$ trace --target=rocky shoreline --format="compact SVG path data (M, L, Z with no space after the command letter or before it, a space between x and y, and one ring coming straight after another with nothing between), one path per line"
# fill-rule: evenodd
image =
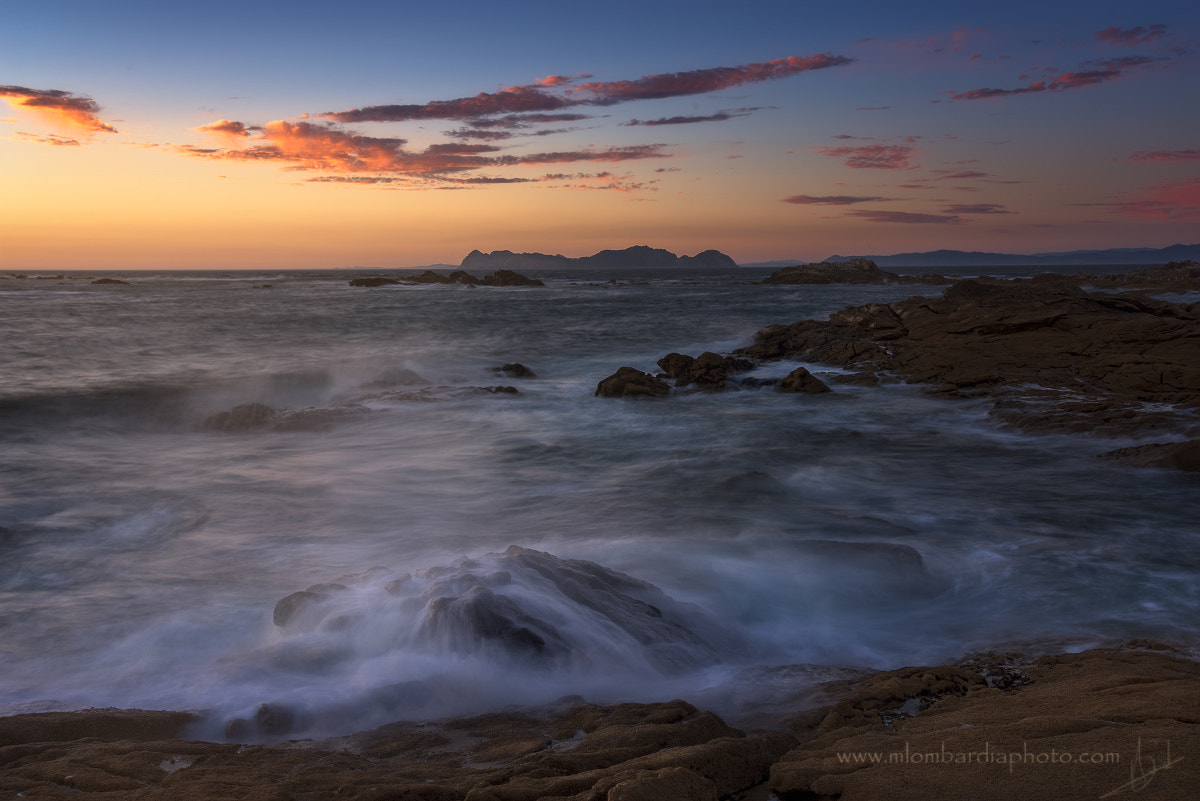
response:
M1172 441L1112 453L1110 458L1133 465L1195 470L1200 462L1200 314L1200 302L1178 303L1153 298L1151 294L1200 292L1200 265L1189 261L1119 275L1047 274L1028 279L968 279L952 284L937 297L918 296L894 303L871 303L842 310L825 319L770 325L756 332L753 343L727 356L706 353L699 357L720 373L715 380L676 381L677 387L691 383L709 390L728 389L730 375L765 362L785 360L831 365L849 372L829 378L842 383L873 384L897 381L920 384L926 392L952 398L974 398L989 401L989 415L1004 425L1033 432L1082 432L1107 436L1162 437ZM601 382L595 394L609 397L667 396L678 353L658 361L663 372L655 376L628 367ZM850 273L869 283L891 283L891 275L862 260L849 263L789 267L791 278L804 275L821 284L826 276ZM803 391L823 391L821 382L814 378Z
M397 722L346 737L253 744L188 739L199 716L183 712L100 709L16 715L0 719L0 789L7 797L200 800L233 799L412 799L481 801L730 799L938 799L1189 798L1200 780L1200 663L1161 643L1132 642L1119 647L1029 659L1015 653L986 653L947 666L913 667L824 682L779 701L768 725L742 730L683 701L596 706L574 696L538 708L509 708L471 717L422 722Z

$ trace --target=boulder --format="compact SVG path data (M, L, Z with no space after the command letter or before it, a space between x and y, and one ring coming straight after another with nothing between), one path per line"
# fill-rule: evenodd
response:
M830 388L814 376L805 367L797 367L781 380L777 386L778 391L793 393L808 393L812 394L830 392Z
M670 386L660 379L631 367L623 366L615 373L599 382L594 394L597 397L637 398L664 398L670 393Z
M688 355L672 352L658 360L657 364L667 377L676 380L686 380L690 373L694 358Z
M747 370L753 368L753 363L742 357L725 357L712 352L705 352L694 358L685 354L669 353L657 362L667 377L674 379L677 387L683 387L691 385L710 390L721 390L727 388L727 381L732 373Z
M502 373L514 378L533 378L537 375L528 367L519 363L509 363L497 368L493 368L494 372Z

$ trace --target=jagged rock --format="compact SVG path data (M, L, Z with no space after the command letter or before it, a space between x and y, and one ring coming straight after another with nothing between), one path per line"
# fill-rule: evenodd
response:
M948 396L983 395L994 399L992 414L1012 425L1043 430L1093 429L1105 433L1126 433L1147 425L1175 426L1185 432L1196 427L1200 396L1200 316L1188 307L1146 298L1086 292L1069 285L972 280L951 285L939 298L918 297L890 304L867 304L838 311L825 322L809 320L763 328L755 336L755 343L736 352L757 359L786 358L837 365L854 371L867 381L890 374ZM1138 404L1157 404L1160 410L1148 413Z
M781 380L777 386L778 390L782 392L799 393L820 393L831 392L830 388L814 376L805 367L797 367Z
M481 283L481 279L461 269L449 273L448 278L452 283L472 285L477 285Z
M660 379L631 367L625 366L612 375L600 381L594 394L597 397L635 398L643 397L658 398L666 397L670 392L670 386Z
M737 357L725 357L712 352L705 352L694 358L685 354L671 353L659 360L658 364L667 377L674 379L677 387L693 385L710 390L721 390L726 388L730 374L751 369L754 365L749 360Z
M657 364L666 376L669 378L677 380L685 379L689 374L694 361L693 357L683 354L672 352L658 360Z

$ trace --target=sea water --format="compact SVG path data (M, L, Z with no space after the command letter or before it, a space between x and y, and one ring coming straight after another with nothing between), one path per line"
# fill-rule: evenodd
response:
M986 402L935 398L903 383L869 387L835 383L835 370L809 364L835 391L793 396L764 387L720 393L681 393L660 402L594 398L596 382L626 365L650 372L666 353L730 352L767 324L823 317L845 306L938 292L925 286L769 286L755 270L540 272L546 287L348 286L356 272L111 272L129 285L94 285L86 278L0 280L0 632L0 712L96 706L206 710L214 720L250 715L264 702L305 710L310 732L348 731L385 722L579 694L593 701L701 698L748 666L801 664L881 668L946 662L974 649L1020 644L1068 651L1137 637L1194 643L1200 633L1200 486L1193 475L1113 466L1093 457L1133 440L1014 433L988 419ZM603 566L659 587L702 634L717 657L696 669L654 670L637 652L649 645L578 617L538 579L512 573L498 592L526 598L583 644L574 664L536 664L414 640L415 602L378 602L382 585L407 575L422 588L449 570L502 573L497 557L511 545ZM295 592L372 570L330 619L357 621L296 634L272 621L276 602ZM310 430L211 431L197 427L209 415L245 404L347 411ZM752 377L777 379L797 364L760 365ZM537 375L514 379L494 369L517 361Z

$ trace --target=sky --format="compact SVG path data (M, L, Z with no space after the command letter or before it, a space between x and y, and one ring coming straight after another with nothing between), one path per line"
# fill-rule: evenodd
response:
M203 3L0 0L0 269L388 268L459 262L472 249L583 255L640 244L690 255L712 247L742 262L949 249L1023 253L1200 243L1200 3L1175 1L966 4L959 2L662 2L550 3L266 2L213 0Z

